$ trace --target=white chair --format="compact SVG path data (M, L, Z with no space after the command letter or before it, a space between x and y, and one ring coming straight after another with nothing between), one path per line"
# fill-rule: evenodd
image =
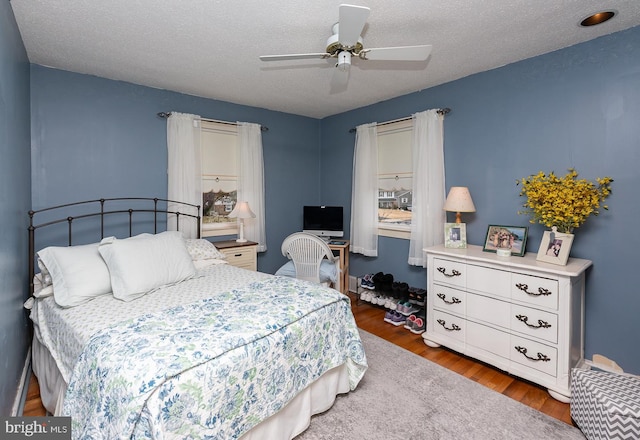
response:
M285 238L281 246L282 254L292 260L295 271L295 278L306 280L326 285L332 285L333 288L340 291L339 257L335 256L329 247L327 243L315 235L303 232L298 232L292 234ZM323 270L328 264L331 269L335 268L333 276L329 277L326 273L327 271ZM284 272L285 264L276 274L287 275Z

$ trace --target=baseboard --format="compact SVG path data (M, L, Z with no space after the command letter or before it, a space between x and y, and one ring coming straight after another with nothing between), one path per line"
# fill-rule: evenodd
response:
M24 413L24 408L28 391L29 384L31 377L31 346L29 346L19 385L17 390L16 395L12 409L11 416L20 416Z

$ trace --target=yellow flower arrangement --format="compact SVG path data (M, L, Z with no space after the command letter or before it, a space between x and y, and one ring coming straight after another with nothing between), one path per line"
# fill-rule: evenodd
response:
M563 177L558 177L552 172L547 175L541 171L537 174L518 180L517 184L522 185L520 196L526 196L527 200L522 206L526 209L517 213L531 216L530 223L540 223L550 228L556 226L559 233L572 233L574 228L581 226L591 214L598 216L600 208L608 210L608 206L601 203L610 195L613 179L609 177L596 178L597 185L584 179L577 179L578 173L573 169L569 169L567 174Z

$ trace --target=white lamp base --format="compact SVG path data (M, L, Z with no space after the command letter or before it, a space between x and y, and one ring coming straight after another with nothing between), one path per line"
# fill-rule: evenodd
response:
M244 237L244 220L241 218L239 222L239 235L237 239L236 238L236 242L240 243L244 243L248 241Z

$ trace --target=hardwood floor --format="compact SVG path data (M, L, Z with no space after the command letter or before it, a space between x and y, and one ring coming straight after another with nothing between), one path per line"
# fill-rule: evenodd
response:
M571 424L569 404L562 403L552 398L545 389L510 375L485 364L476 361L445 348L432 348L425 345L421 336L413 334L401 326L396 327L383 321L385 311L381 308L362 302L358 303L352 295L352 309L358 325L361 329L376 335L483 385L513 399L566 423ZM24 416L43 416L47 413L41 402L37 379L32 376L26 400L24 412Z

